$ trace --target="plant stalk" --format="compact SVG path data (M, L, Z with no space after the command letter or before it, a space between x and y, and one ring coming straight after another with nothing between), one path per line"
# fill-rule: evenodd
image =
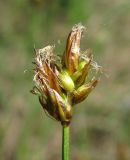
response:
M62 133L62 160L69 160L69 126L63 126Z

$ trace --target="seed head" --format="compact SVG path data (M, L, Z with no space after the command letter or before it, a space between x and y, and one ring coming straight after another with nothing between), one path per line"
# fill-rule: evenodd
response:
M41 49L35 50L35 63L34 61L35 69L34 79L35 85L31 92L39 96L39 101L46 113L54 119L61 122L62 125L69 125L71 121L72 117L72 111L74 105L79 103L85 99L96 86L99 80L99 75L101 68L94 60L90 48L85 52L81 52L80 47L80 43L81 37L85 27L80 24L74 26L69 34L67 41L66 48L62 58L58 56L54 53L54 46L47 46Z

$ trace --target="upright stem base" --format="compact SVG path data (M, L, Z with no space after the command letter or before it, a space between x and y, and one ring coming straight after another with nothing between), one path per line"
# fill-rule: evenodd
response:
M62 160L69 160L69 126L63 126L62 135Z

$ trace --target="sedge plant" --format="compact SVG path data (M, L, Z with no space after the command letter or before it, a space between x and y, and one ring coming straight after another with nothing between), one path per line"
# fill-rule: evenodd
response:
M46 113L51 117L61 123L62 129L62 160L69 160L69 129L71 122L73 114L73 109L75 105L83 101L90 93L96 86L99 81L99 75L101 68L93 59L93 56L90 49L87 49L84 53L80 49L80 43L83 31L85 30L85 27L80 24L76 24L72 29L68 36L65 50L63 56L59 56L55 54L54 50L54 46L47 46L41 49L35 49L35 62L34 60L35 70L34 79L35 85L31 92L38 96L40 104Z

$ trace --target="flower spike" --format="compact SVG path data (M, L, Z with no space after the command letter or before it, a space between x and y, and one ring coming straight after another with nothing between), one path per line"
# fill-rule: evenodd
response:
M60 122L64 127L70 124L72 118L73 106L83 101L97 85L100 79L95 77L100 74L101 68L93 59L93 56L90 49L85 52L81 52L80 47L80 43L81 37L85 27L79 24L73 27L68 37L65 51L63 57L57 56L54 52L54 46L47 46L41 49L35 49L35 63L34 61L35 68L35 72L33 80L34 80L35 84L31 92L39 97L39 101L41 105L47 114L54 119ZM95 70L95 72L92 71Z

